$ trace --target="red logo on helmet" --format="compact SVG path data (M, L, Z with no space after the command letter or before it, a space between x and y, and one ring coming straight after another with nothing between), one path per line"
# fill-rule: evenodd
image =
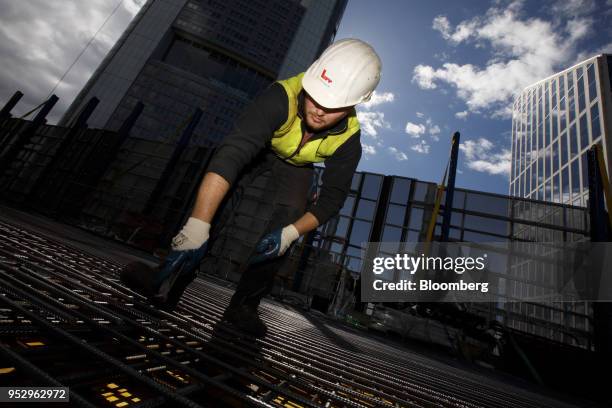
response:
M332 83L332 79L326 76L326 69L323 69L322 73L321 74L321 78L328 82L328 83Z

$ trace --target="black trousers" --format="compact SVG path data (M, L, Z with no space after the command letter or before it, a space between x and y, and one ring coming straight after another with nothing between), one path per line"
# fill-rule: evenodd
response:
M312 165L306 166L295 166L280 159L271 152L265 152L257 157L255 162L242 175L233 190L228 202L224 206L220 222L224 227L236 220L231 212L240 210L244 192L249 184L257 185L266 184L263 179L268 181L268 185L272 184L274 188L266 198L272 205L272 210L266 226L257 233L259 237L258 242L264 235L277 229L282 228L298 220L305 212L313 184L314 169ZM289 249L283 256L270 260L251 265L243 265L241 277L230 303L230 307L244 304L256 308L262 298L271 292L276 274L287 262ZM272 178L272 183L269 182L268 176Z

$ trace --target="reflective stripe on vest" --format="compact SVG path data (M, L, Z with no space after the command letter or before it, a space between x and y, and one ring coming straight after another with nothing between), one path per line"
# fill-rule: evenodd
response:
M302 135L301 120L298 114L298 96L302 88L302 79L304 72L289 79L278 81L284 88L288 96L288 117L286 121L279 129L274 132L271 142L271 148L279 157L295 165L305 165L311 163L323 162L326 158L330 156L345 142L360 129L354 108L348 116L348 122L346 128L337 133L329 133L326 137L306 142L296 155L296 152L302 140Z

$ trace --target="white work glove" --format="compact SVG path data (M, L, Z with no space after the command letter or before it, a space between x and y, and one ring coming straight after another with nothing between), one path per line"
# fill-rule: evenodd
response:
M254 254L249 263L255 263L271 259L282 256L287 250L293 242L299 238L299 232L292 223L284 228L276 230L264 236L262 240L257 244Z
M207 242L209 238L210 224L199 219L198 218L190 217L179 233L173 238L171 246L173 250L183 251L200 248L203 244Z
M299 233L293 224L289 224L289 225L283 228L281 232L281 242L278 254L278 256L282 256L287 250L293 242L299 238Z

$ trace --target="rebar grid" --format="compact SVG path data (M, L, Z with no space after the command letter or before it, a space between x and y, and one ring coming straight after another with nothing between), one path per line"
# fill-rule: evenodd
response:
M219 323L233 291L203 275L189 287L175 312L169 313L155 309L140 295L123 286L117 277L122 263L95 256L56 240L5 221L0 222L0 352L17 368L12 373L0 375L0 384L42 385L36 381L69 387L75 397L71 402L76 405L116 406L102 392L105 384L117 384L139 397L129 405L148 406L167 406L400 407L569 407L573 405L543 394L523 389L469 370L462 369L425 357L324 318L311 315L271 302L262 302L261 313L270 330L265 338L255 339Z

